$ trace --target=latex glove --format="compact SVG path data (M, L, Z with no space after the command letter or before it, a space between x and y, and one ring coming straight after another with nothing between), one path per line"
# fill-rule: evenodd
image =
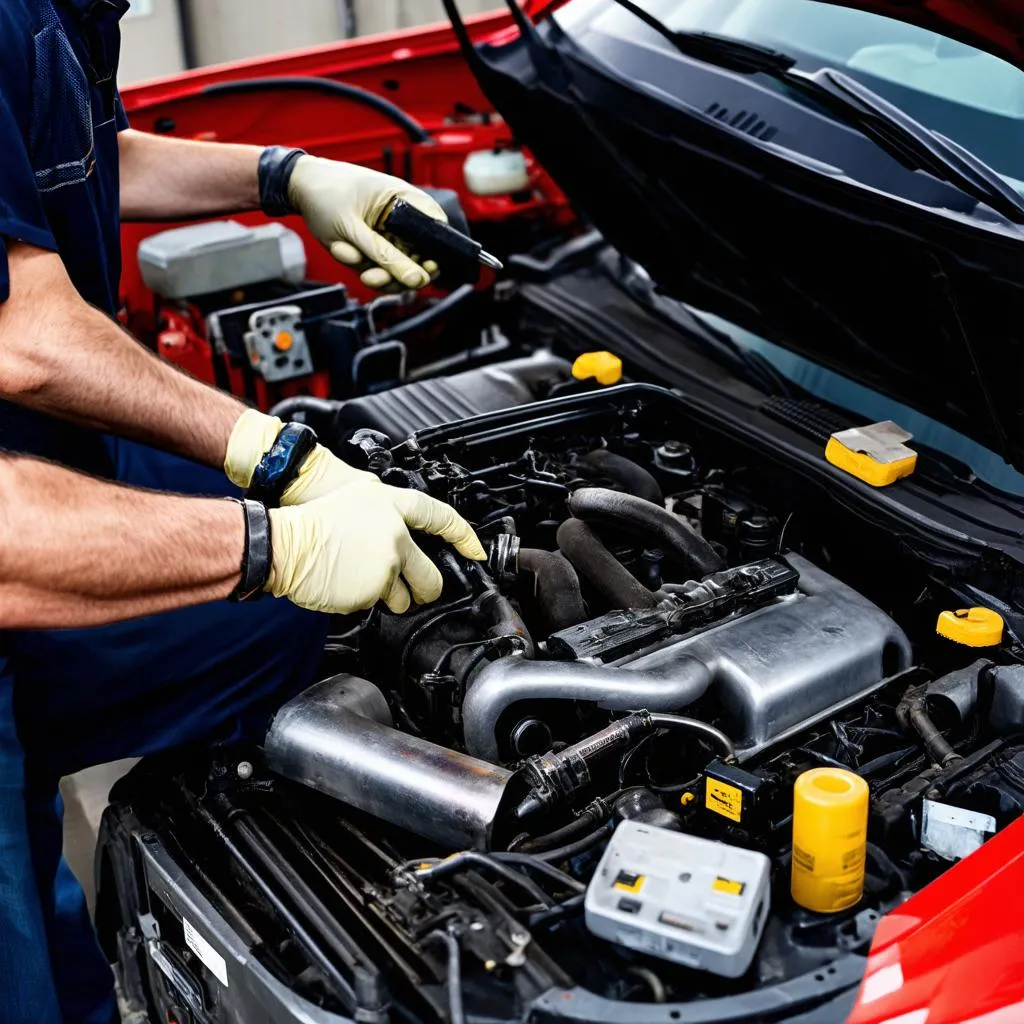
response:
M442 573L415 543L409 530L421 530L444 538L466 557L484 561L486 554L470 525L449 506L418 491L398 489L379 484L345 486L325 497L297 507L271 510L272 569L266 589L277 597L287 597L300 606L314 611L344 614L369 609L380 599L396 614L407 612L413 600L420 605L435 601L442 594Z
M297 160L289 180L288 197L292 207L302 214L311 232L340 263L360 270L362 283L374 289L385 289L396 281L408 288L423 288L437 272L437 265L431 262L420 265L401 248L377 231L378 224L396 199L403 199L437 220L448 221L441 207L421 190L400 179L357 165L304 155Z
M263 456L272 446L283 425L282 420L248 408L237 421L229 439L224 466L225 473L233 483L244 489L249 488L254 473ZM301 466L297 477L283 493L281 501L283 505L297 505L323 497L340 487L355 483L373 483L383 486L375 475L350 466L319 444L309 455Z

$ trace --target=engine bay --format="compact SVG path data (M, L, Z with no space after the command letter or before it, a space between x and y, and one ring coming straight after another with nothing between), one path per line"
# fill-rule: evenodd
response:
M557 1019L655 1021L780 1020L812 1008L851 1006L878 920L1020 815L1024 805L1024 669L1009 638L980 651L936 634L936 614L953 598L881 525L811 507L796 474L710 432L679 392L651 384L579 385L562 356L539 350L471 371L365 397L309 416L342 457L395 486L419 488L451 504L476 526L490 558L472 563L441 546L426 547L446 578L441 601L398 617L382 609L338 623L325 652L323 681L276 709L261 743L141 764L121 785L105 821L100 882L117 891L119 912L97 922L110 948L119 949L126 991L155 991L180 1020L220 1020L250 999L273 1019L300 1019L306 1005L358 1020ZM815 831L851 776L862 786L862 823L820 905L798 893L797 876L837 851ZM258 965L239 989L210 984L210 967L181 930L201 905L212 908L205 926ZM464 393L492 409L395 436L403 418ZM823 800L801 812L798 792L809 772L823 786Z

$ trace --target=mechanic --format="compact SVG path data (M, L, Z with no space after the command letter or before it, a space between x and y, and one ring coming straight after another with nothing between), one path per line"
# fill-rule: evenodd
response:
M175 371L122 332L115 322L120 270L120 219L169 220L261 208L270 215L301 214L315 237L373 288L423 287L437 267L418 264L374 231L390 204L400 196L436 218L444 215L429 197L396 178L292 151L174 140L129 130L116 87L120 20L128 0L4 0L0 7L0 443L10 454L0 458L0 518L6 527L0 557L0 923L0 1019L6 1024L108 1023L117 1019L110 970L95 941L81 891L63 862L58 779L87 766L200 741L230 740L262 725L275 703L314 681L327 629L324 611L363 610L382 598L396 613L440 595L440 573L411 539L409 529L437 533L469 557L484 557L473 531L449 507L354 470L295 430ZM282 494L280 510L234 500L254 477ZM244 601L265 589L293 601Z

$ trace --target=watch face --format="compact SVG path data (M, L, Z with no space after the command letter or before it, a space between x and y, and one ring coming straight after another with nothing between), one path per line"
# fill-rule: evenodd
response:
M272 507L279 504L281 495L295 479L305 460L317 444L317 436L311 428L302 424L290 423L284 426L269 451L263 456L254 473L246 496Z

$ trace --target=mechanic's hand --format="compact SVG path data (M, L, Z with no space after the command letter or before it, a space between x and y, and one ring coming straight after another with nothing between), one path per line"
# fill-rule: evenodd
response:
M448 221L441 207L422 191L400 179L356 165L304 155L295 164L288 184L288 199L294 209L301 213L312 233L341 264L359 269L364 285L379 290L387 288L396 281L406 288L423 288L437 272L437 265L430 261L421 265L377 231L378 225L395 200L402 199L438 220Z
M264 455L273 445L283 425L282 420L248 408L239 418L229 439L224 466L225 473L233 483L245 490L249 487L256 469ZM325 496L338 488L354 483L381 483L375 475L350 466L319 444L309 455L301 466L297 477L283 493L281 501L283 505L297 505Z
M322 498L297 507L270 510L272 553L272 569L266 589L277 597L286 597L305 609L341 615L370 608L380 599L397 615L408 610L413 600L419 605L435 601L442 594L442 574L412 539L409 530L420 530L442 537L465 556L480 561L487 557L471 526L450 507L418 491L398 489L378 483L346 486Z

